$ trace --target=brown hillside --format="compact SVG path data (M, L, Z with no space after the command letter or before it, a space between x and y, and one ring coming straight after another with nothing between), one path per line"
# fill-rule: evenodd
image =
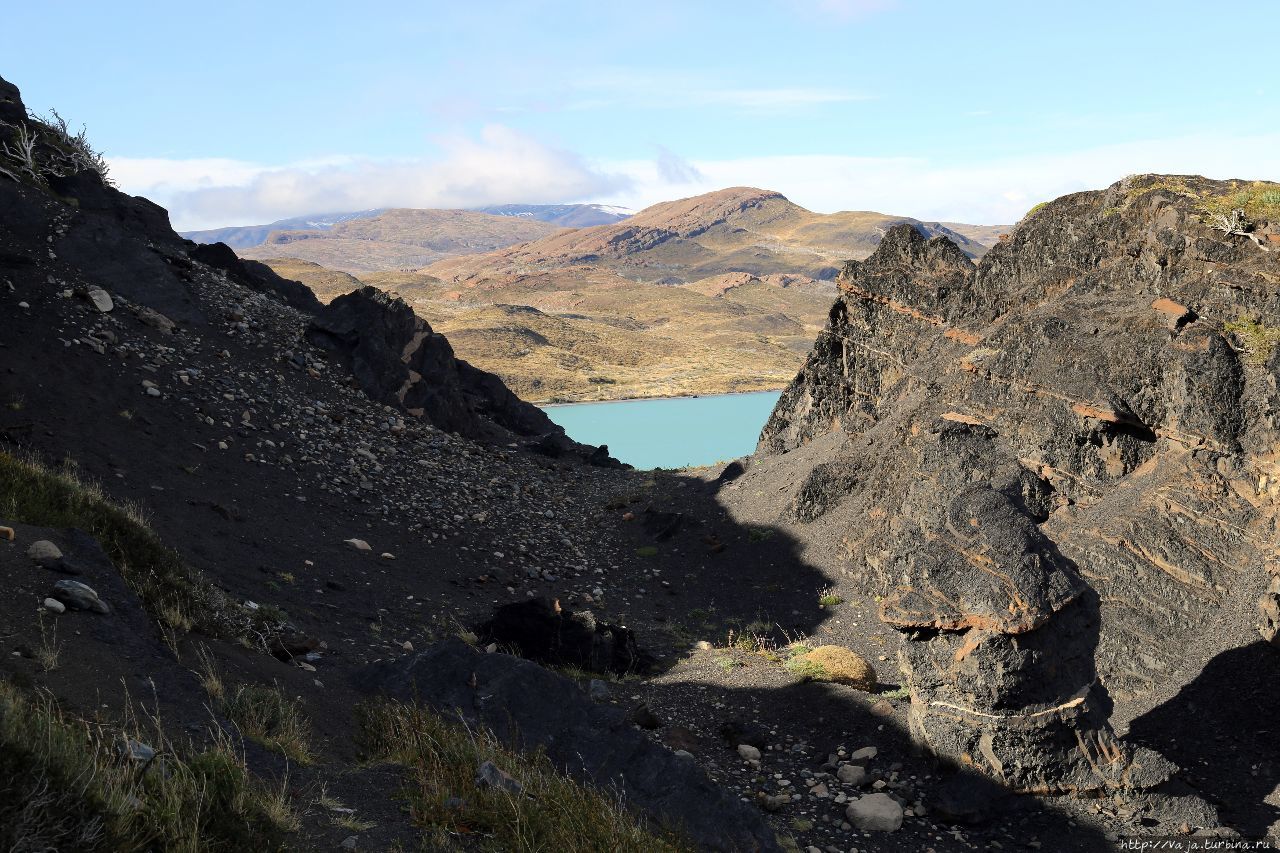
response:
M260 259L291 257L318 263L332 269L354 273L417 268L454 255L485 252L552 235L563 230L557 226L529 218L501 216L462 210L391 209L377 216L340 222L329 230L296 230L272 232L261 245L237 251L241 257Z

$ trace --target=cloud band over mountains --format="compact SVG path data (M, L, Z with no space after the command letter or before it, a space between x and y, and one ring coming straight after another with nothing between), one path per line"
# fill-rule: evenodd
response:
M773 156L709 160L684 158L659 145L655 159L596 162L499 125L491 125L476 138L453 137L439 141L440 155L430 159L378 160L345 156L274 167L221 159L176 160L112 158L113 175L126 191L146 196L167 207L177 228L193 229L266 222L309 213L391 207L461 208L512 202L531 203L603 202L638 209L654 203L739 184L780 191L793 201L814 211L871 210L926 219L990 224L1015 222L1033 204L1071 192L1101 187L1134 172L1201 174L1218 178L1275 178L1280 176L1280 133L1223 138L1199 135L1099 146L1083 150L949 163L920 158L831 155Z
M552 147L501 125L484 127L478 138L450 137L439 141L440 156L432 159L378 159L339 157L274 167L221 159L176 160L111 158L112 175L126 192L147 196L169 209L175 227L193 229L270 221L320 211L343 211L388 207L461 208L510 202L553 203L568 199L612 196L628 190L630 178L593 167L577 154Z

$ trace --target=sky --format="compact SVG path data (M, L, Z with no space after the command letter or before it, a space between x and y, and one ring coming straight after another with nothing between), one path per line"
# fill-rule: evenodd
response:
M263 223L296 215L387 207L469 207L489 204L596 202L635 208L733 185L773 189L814 211L863 210L979 224L1012 223L1037 202L1142 172L1198 173L1221 178L1280 179L1280 80L1274 70L1274 37L1264 19L1206 2L1119 0L1063 3L930 0L650 0L640 3L481 0L442 2L173 3L65 1L6 5L0 40L0 76L19 86L32 111L58 110L104 151L120 188L163 204L180 230Z

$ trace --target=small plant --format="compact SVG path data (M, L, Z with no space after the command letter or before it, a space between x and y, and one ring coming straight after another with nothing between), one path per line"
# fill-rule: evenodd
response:
M123 409L117 414L122 418L128 420L132 420L134 416L130 409Z
M197 652L197 658L200 668L195 671L202 687L208 696L217 703L221 703L225 699L226 691L215 661L208 648L202 645Z
M49 672L58 668L63 645L57 641L57 624L54 620L51 625L47 624L43 610L37 614L41 641L39 646L35 651L35 657L44 672Z
M353 832L364 832L376 827L377 823L358 818L354 814L340 814L332 819L333 824Z
M900 686L892 689L886 690L878 694L881 698L892 700L905 700L910 698L910 692L908 688L904 686Z
M1240 343L1240 348L1244 355L1244 361L1251 366L1261 366L1267 363L1280 340L1280 328L1267 326L1256 320L1243 317L1235 321L1224 323L1224 331L1233 335Z
M7 404L7 408L15 412L21 411L25 408L26 400L23 395L14 395Z
M775 535L775 531L771 528L759 527L751 527L748 531L748 540L751 542L760 542L767 541Z
M658 553L658 549L656 546L649 545L636 548L636 552L637 556L649 558L648 557L656 557Z
M833 588L829 587L821 592L819 598L819 604L824 607L833 607L844 603L844 599L839 595L835 593Z
M245 736L301 764L309 764L313 757L309 743L310 729L297 701L287 699L279 688L253 685L241 685L222 703L223 711Z
M745 667L744 663L728 655L720 655L712 659L722 670L727 672L737 668Z
M800 656L795 656L786 660L785 665L786 669L793 674L805 680L820 681L824 680L827 674L825 668L819 663Z
M288 832L295 832L301 828L301 821L292 804L288 789L289 776L286 770L278 788L269 788L265 790L262 800L262 804L265 816L277 827Z

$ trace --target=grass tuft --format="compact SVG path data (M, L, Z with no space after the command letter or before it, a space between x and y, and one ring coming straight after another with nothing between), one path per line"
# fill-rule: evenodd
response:
M255 646L264 645L264 636L279 627L260 615L249 613L187 564L151 530L138 505L120 505L109 501L98 485L83 480L70 471L54 471L33 459L0 451L0 517L35 526L83 529L98 541L152 617L164 625L181 631L198 630L212 636L250 639Z
M240 757L223 737L201 751L175 749L158 730L149 736L158 757L142 766L121 750L122 734L95 723L64 716L48 694L24 695L9 683L0 680L0 850L64 850L138 853L160 849L182 853L213 850L282 850L283 833L294 823L279 820L292 811L283 795L251 776Z
M297 701L288 699L279 688L254 685L241 685L221 703L223 712L240 730L244 736L300 764L308 764L314 759L310 743L310 727Z
M413 819L431 839L460 836L476 843L465 848L488 851L607 850L616 853L656 853L691 849L673 836L648 831L614 799L558 773L542 753L527 755L504 747L491 733L473 730L416 705L380 701L358 705L357 712L363 747L370 758L395 761L406 766L409 776L406 796ZM520 792L476 784L477 767L490 760L519 783Z
M50 624L46 622L46 618L43 611L37 614L41 639L40 645L35 651L35 657L37 662L45 672L50 672L58 668L63 645L57 640L57 625L56 620Z

